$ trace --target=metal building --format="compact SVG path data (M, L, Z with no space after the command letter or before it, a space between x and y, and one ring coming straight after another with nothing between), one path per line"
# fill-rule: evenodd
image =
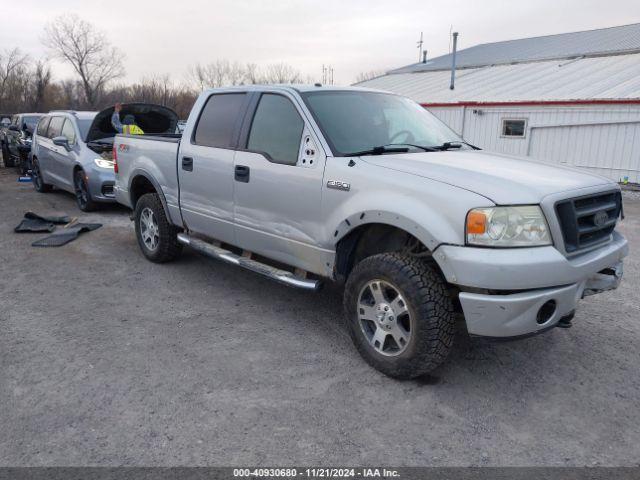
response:
M410 97L431 111L468 141L485 149L583 168L619 181L640 182L640 23L618 27L477 45L457 52L456 56L455 89L450 89L452 58L450 54L394 70L357 85L391 91Z

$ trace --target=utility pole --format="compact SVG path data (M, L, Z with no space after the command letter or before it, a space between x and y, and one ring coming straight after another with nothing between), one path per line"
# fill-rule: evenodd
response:
M418 53L418 62L422 61L421 60L422 55L423 39L423 32L421 32L420 35L420 39L417 43Z
M330 65L324 65L323 63L322 68L322 82L320 82L324 85L333 85L334 83L334 68Z

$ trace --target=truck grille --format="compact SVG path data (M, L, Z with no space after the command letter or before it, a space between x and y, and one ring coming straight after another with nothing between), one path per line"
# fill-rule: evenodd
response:
M622 201L621 192L615 191L563 200L558 202L555 206L564 240L566 253L572 253L608 241L615 227L622 210Z

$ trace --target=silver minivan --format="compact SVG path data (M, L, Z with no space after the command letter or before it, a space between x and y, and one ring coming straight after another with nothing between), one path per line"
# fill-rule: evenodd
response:
M114 109L111 107L99 112L77 111L53 111L44 116L39 122L33 138L31 168L34 187L38 192L47 192L56 187L74 194L79 208L83 211L90 211L95 209L99 203L115 203L114 186L115 181L112 149L114 136L117 133L111 124L111 119ZM126 104L120 113L123 117L129 114L134 115L137 124L147 133L155 135L174 132L178 121L178 115L172 110L163 106L140 103Z

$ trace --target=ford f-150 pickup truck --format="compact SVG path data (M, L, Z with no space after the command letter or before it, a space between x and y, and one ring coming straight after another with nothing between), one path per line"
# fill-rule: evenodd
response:
M197 99L182 135L134 136L117 135L114 146L116 200L132 209L138 243L144 255L153 262L172 261L185 245L211 257L244 267L291 286L314 290L326 279L344 283L344 309L349 332L363 359L387 375L407 379L429 372L443 362L452 346L456 319L464 317L469 334L492 337L517 337L538 333L556 326L569 327L580 298L617 287L622 275L622 260L628 252L627 241L614 229L623 212L620 187L608 179L585 172L483 151L470 145L415 102L397 95L359 88L312 86L252 86L207 90Z

